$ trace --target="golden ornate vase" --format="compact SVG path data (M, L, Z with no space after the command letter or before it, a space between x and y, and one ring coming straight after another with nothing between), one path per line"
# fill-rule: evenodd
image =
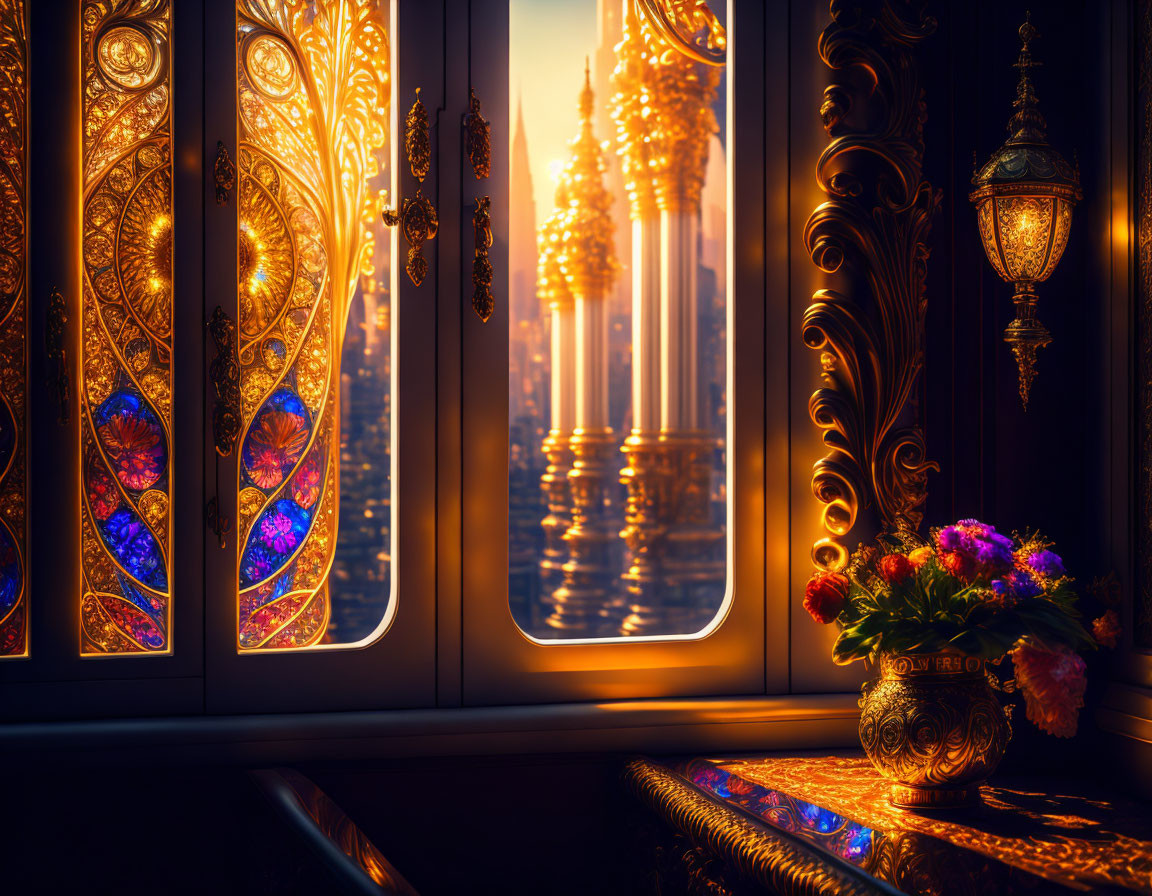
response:
M903 808L938 808L978 804L980 786L999 764L1011 733L1003 708L985 677L983 659L952 652L880 656L878 680L866 682L862 690L859 732L863 748L877 770L892 783L889 795L893 805Z

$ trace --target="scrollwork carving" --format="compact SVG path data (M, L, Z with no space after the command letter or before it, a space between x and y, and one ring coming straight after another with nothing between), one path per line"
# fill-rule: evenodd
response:
M816 265L827 274L837 274L838 287L818 289L803 318L804 343L820 353L824 385L811 396L808 409L830 451L814 465L812 492L824 504L823 525L827 533L813 547L813 560L818 567L837 568L848 559L842 540L856 524L861 510L870 508L881 529L917 528L921 521L928 472L939 468L927 459L923 431L916 419L916 387L922 364L928 229L941 196L922 177L924 101L912 52L918 43L933 32L936 23L923 12L924 3L898 4L882 0L864 4L831 3L832 21L819 40L820 55L834 73L834 81L826 88L820 114L831 141L818 160L817 179L830 198L813 212L804 229L805 246Z

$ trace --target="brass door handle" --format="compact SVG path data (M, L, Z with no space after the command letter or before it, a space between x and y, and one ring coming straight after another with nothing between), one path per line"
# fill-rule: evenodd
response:
M48 371L47 382L52 391L58 406L58 423L63 424L69 423L70 413L70 377L65 343L67 316L65 300L59 288L53 288L48 303L45 342Z
M438 215L432 202L422 194L422 190L418 187L415 197L404 198L395 209L387 209L381 214L384 222L390 228L399 224L409 247L405 269L414 285L420 286L428 270L428 264L423 254L424 243L436 237L438 230ZM419 97L420 88L416 88L416 98L406 117L405 124L405 152L411 173L418 183L422 183L430 171L431 152L427 112Z

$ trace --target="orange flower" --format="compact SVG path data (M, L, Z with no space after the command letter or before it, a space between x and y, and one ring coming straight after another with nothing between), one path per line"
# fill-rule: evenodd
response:
M285 470L291 468L299 459L307 442L309 434L305 421L299 415L280 410L267 411L260 417L259 426L249 437L248 456L248 473L259 488L271 488L280 484L284 477Z
M908 554L908 558L914 569L918 569L934 556L934 551L932 547L926 545L912 551Z
M889 584L898 585L908 578L914 571L914 567L907 556L897 553L893 553L884 556L880 560L878 566L880 576Z
M815 620L822 624L828 624L834 621L841 611L847 601L850 588L850 580L841 573L818 571L812 575L806 586L804 602L804 607Z
M1024 696L1028 718L1042 730L1055 736L1069 738L1076 734L1079 710L1082 706L1086 684L1084 660L1065 648L1052 651L1022 642L1012 653L1016 684Z
M1103 615L1092 622L1092 634L1096 641L1101 645L1108 648L1115 648L1119 643L1121 632L1119 616L1115 609L1109 609Z

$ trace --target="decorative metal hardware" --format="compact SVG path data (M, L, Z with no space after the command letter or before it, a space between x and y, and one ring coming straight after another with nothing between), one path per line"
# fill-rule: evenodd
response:
M394 210L385 210L382 216L386 225L393 226L400 225L409 247L405 269L414 285L420 286L427 272L428 264L422 253L425 242L435 238L438 230L438 216L435 208L418 188L415 198L407 198L402 201L399 213Z
M723 66L726 61L727 46L726 31L705 0L633 0L634 10L652 26L661 38L679 52L693 61L713 66Z
M941 196L922 178L924 102L913 52L916 45L935 30L935 21L924 13L924 0L908 5L885 0L876 14L861 19L849 5L832 4L833 21L820 36L819 51L836 78L825 90L820 115L832 140L819 159L816 177L829 198L814 211L805 226L804 242L815 264L843 286L817 290L803 318L804 343L821 354L823 386L812 395L808 409L830 451L814 465L812 491L825 506L822 522L827 535L814 543L811 557L818 568L836 569L849 557L844 542L863 508L871 508L876 526L887 531L920 526L928 472L939 467L925 460L925 442L914 395L923 362L924 296L929 227ZM875 75L866 86L859 83L855 74L863 67Z
M419 97L420 87L415 89L416 99L406 116L405 131L405 150L412 176L421 184L430 172L431 152L428 115Z
M230 196L230 192L234 189L235 183L236 168L223 141L217 141L217 151L213 168L216 201L217 205L226 205Z
M236 348L237 340L236 323L217 304L207 325L215 348L215 353L210 365L210 375L215 395L212 423L215 448L219 456L226 457L231 454L239 433L241 396L239 383L240 371Z
M402 199L398 208L385 210L381 215L386 226L394 227L399 224L409 247L405 269L414 285L421 286L428 269L428 264L422 253L425 242L435 238L438 230L438 215L432 203L418 187L415 197ZM405 151L412 176L421 183L430 171L431 153L427 113L419 97L420 88L416 88L416 100L406 116L405 137Z
M215 349L209 372L215 396L212 421L214 442L216 453L216 495L209 500L206 509L206 523L218 538L220 548L226 547L226 536L232 531L232 519L221 514L219 459L230 455L234 449L240 429L241 395L239 382L240 370L237 354L237 330L235 322L217 304L207 324Z
M490 197L476 198L476 208L473 215L475 250L472 274L474 290L472 298L473 309L483 322L487 322L494 309L494 299L491 288L493 279L493 270L489 257L489 250L493 243L490 215Z
M467 151L476 180L489 178L491 167L490 122L482 115L480 102L474 88L470 88L469 110L464 121L467 134L466 141Z
M47 382L53 392L58 408L58 423L65 424L70 420L70 379L65 342L67 316L65 300L59 289L55 288L51 292L48 305L45 344L49 369Z

